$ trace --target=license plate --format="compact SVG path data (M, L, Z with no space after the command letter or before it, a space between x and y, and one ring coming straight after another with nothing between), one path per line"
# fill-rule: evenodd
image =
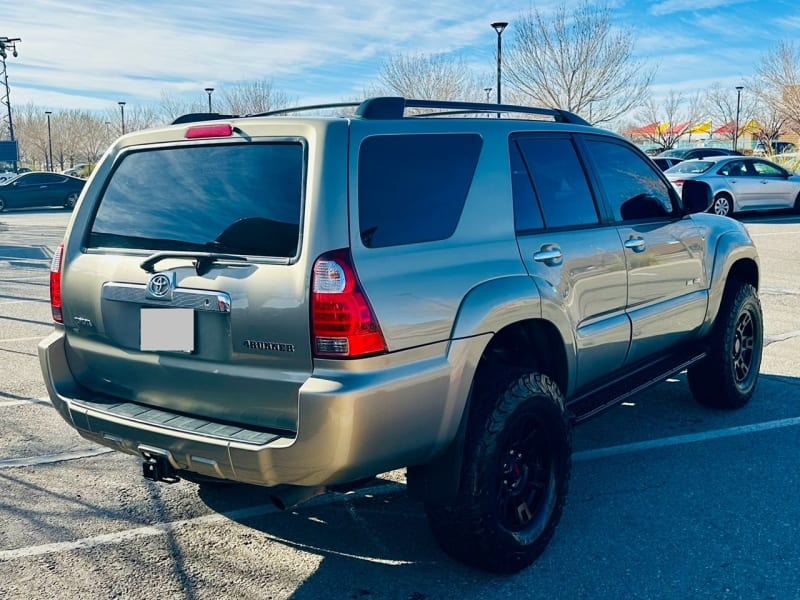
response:
M190 353L194 351L195 336L194 325L194 313L193 309L175 308L141 308L140 349L144 351L165 351Z

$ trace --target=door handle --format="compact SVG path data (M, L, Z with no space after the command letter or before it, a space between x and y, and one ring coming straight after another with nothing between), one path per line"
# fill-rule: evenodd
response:
M544 245L538 252L534 253L533 258L534 262L542 262L549 266L559 266L563 261L563 253L559 247L551 245Z
M624 242L625 248L630 249L637 253L642 252L646 250L646 244L643 238L631 238Z

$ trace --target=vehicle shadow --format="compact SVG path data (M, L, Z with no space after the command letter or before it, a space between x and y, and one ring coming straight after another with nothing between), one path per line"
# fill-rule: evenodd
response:
M646 452L684 452L687 445L745 436L760 430L756 426L800 418L800 407L790 399L796 398L800 378L762 374L754 400L744 409L733 411L711 409L697 404L690 395L684 373L630 399L623 407L614 408L576 427L574 434L576 457L570 496L562 522L550 547L539 561L516 577L498 576L465 567L442 552L429 532L422 504L408 496L403 485L380 479L354 493L322 497L282 512L269 512L233 520L253 530L267 544L283 546L283 552L269 552L272 561L317 561L310 574L290 597L294 599L339 598L411 598L415 599L503 597L516 595L521 581L539 582L545 588L557 589L570 561L580 562L587 536L603 536L604 523L595 521L594 512L612 510L601 506L603 502L615 503L613 480L609 486L607 500L587 491L593 471L614 469L614 458L585 457L597 449L622 449L611 456L627 455L624 461L639 460L646 465L654 460ZM199 494L202 501L217 512L227 512L241 506L242 499L267 498L267 490L256 486L201 486ZM630 553L651 554L656 563L659 550L632 533ZM270 567L280 571L290 567L270 562ZM665 441L649 449L641 442Z

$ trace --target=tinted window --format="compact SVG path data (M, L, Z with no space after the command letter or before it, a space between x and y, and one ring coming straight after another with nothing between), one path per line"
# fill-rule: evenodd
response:
M741 177L747 175L747 167L744 161L735 160L726 163L719 169L718 173L725 176Z
M538 201L533 190L531 179L517 143L512 141L510 149L510 160L515 218L515 227L518 232L523 231L541 229L545 226Z
M632 220L668 216L674 211L668 185L659 176L652 162L624 145L595 139L587 139L587 148L597 169L597 174L615 220ZM673 169L680 168L681 163Z
M549 228L595 224L599 222L597 210L582 167L571 140L567 138L524 138L517 140L541 206L545 226Z
M89 245L158 250L194 250L281 257L292 257L297 254L304 168L304 151L301 143L273 143L265 144L198 146L141 151L125 155L115 170L101 199L91 231Z
M365 246L374 248L446 239L452 235L458 223L472 180L482 145L482 139L476 134L428 134L424 135L388 135L369 137L362 142L359 153L358 174L359 223L361 239Z

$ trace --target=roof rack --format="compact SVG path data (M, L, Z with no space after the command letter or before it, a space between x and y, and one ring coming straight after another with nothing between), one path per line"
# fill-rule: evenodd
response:
M407 108L433 109L437 111L410 115L407 118L418 118L472 114L508 113L529 114L550 117L557 122L589 126L588 122L572 112L553 108L542 108L503 104L413 99L408 99L401 97L373 97L360 102L346 102L289 107L258 113L243 115L249 117L274 116L302 112L350 107L356 107L355 116L364 119L403 119ZM176 118L172 124L179 124L206 120L240 118L240 115L226 115L215 113L190 113Z

